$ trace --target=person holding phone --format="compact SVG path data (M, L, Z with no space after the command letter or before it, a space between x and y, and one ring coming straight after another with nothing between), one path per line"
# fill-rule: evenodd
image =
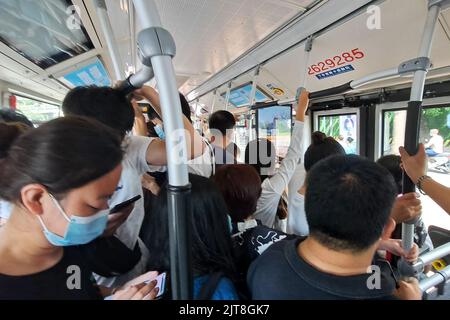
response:
M89 255L93 260L92 262L103 266L104 273L96 275L97 284L107 287L115 287L123 284L146 271L145 265L148 255L148 250L139 238L139 232L145 216L141 178L146 172L165 171L167 162L166 153L166 142L160 139L141 136L133 136L129 134L133 128L135 117L135 111L129 98L120 90L107 87L78 87L71 90L64 99L62 106L65 115L77 115L93 118L113 129L120 135L125 153L122 163L123 170L117 187L108 202L111 208L137 195L142 197L126 208L113 215L109 215L109 224L104 238L98 239L86 249L91 251ZM183 122L188 136L187 157L191 158L202 152L203 142L187 118L183 117ZM154 97L154 90L149 87L144 87L134 92L136 97L142 97L152 102L153 109L161 116L159 100ZM119 253L123 254L114 261L109 258ZM107 266L112 263L110 271Z
M225 202L218 188L212 180L198 175L190 174L189 179L191 186L190 200L192 205L192 215L188 218L192 235L191 239L192 257L191 264L193 269L194 299L207 300L235 300L240 298L234 284L238 277L232 243L230 226ZM170 259L168 213L167 182L161 189L161 193L154 201L153 210L142 230L142 237L150 251L147 267L148 270L156 270L162 272L170 272Z
M108 199L114 193L122 171L121 161L123 156L119 137L109 128L93 120L76 117L65 117L56 119L23 133L16 131L12 136L7 128L0 125L0 138L6 135L10 137L10 145L1 145L0 156L0 198L14 204L10 218L0 230L0 299L59 299L102 299L100 292L92 283L91 278L92 267L87 262L80 248L102 235L106 226L109 212ZM124 288L114 295L113 299L154 299L157 294L156 282Z

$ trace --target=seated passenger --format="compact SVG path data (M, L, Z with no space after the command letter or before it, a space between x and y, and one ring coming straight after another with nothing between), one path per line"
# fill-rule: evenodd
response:
M400 281L400 289L395 292L395 281L372 266L372 260L381 240L388 238L396 224L389 218L391 209L397 194L396 187L392 177L387 170L368 160L355 156L336 155L325 159L316 164L308 174L306 184L305 207L310 233L308 237L297 240L281 241L273 245L251 265L246 279L254 299L393 299L395 294L399 297L409 299L420 299L421 294L416 281L411 283Z
M270 141L265 139L254 140L249 142L245 151L245 163L254 167L260 176L262 182L261 186L262 190L261 195L258 201L254 217L262 222L262 224L272 228L281 229L276 219L280 200L298 165L302 154L303 134L305 113L307 109L309 101L309 92L303 91L299 98L295 122L290 145L288 151L279 168L275 171L275 149Z
M67 117L53 120L23 134L17 129L11 135L11 129L4 125L0 125L0 139L8 135L11 142L9 146L2 144L0 163L0 198L14 204L11 216L4 227L0 228L0 299L102 299L99 290L92 283L91 278L92 268L86 261L81 249L83 245L102 235L106 226L108 217L108 198L114 193L121 174L122 149L118 135L109 128L93 120L75 117ZM156 296L155 283L121 290L112 299L142 298L149 299Z
M257 201L261 193L261 181L259 175L251 165L241 165L224 165L217 171L214 180L218 186L225 200L233 226L232 235L236 256L237 265L239 273L245 277L250 263L265 251L272 244L283 239L291 239L285 233L262 225L261 221L255 219L253 215L256 210Z
M225 202L216 185L209 179L191 174L189 178L192 187L190 197L192 209L192 214L190 218L192 265L194 277L194 298L202 300L233 300L238 299L238 294L232 281L236 279L236 273L230 229ZM148 270L156 270L162 272L170 272L170 255L168 221L167 184L162 187L158 198L154 201L152 213L148 222L142 229L143 239L150 252L148 263ZM209 297L202 290L208 286L215 288Z
M122 139L125 150L125 156L122 163L123 169L119 185L109 201L110 208L140 194L140 199L120 212L108 216L110 222L107 229L106 235L110 236L114 234L114 238L106 239L98 239L96 243L91 244L93 251L102 251L106 248L113 250L111 245L102 245L98 242L114 240L120 246L114 239L118 239L130 250L128 259L124 256L123 260L134 261L138 254L141 258L138 263L128 273L121 275L115 275L111 274L107 277L97 277L97 282L106 287L112 287L122 285L145 271L145 264L148 254L147 250L138 236L144 217L143 192L141 182L142 175L149 171L166 170L163 166L167 164L165 142L159 139L139 136L126 136L133 128L135 112L130 102L121 91L106 87L79 87L70 91L64 99L62 108L65 115L75 115L93 118L112 128L118 132ZM197 143L202 144L201 137L197 134L189 121L184 117L184 124L187 131L191 136L190 143L188 147L188 157L196 155L191 152L198 149ZM145 87L135 91L136 96L152 99L153 89ZM104 252L93 252L92 257L107 257L114 256L114 253ZM155 112L160 112L159 105L154 104Z
M341 144L331 137L327 137L324 133L317 131L312 134L311 140L311 144L306 151L304 157L304 167L307 175L308 173L315 164L321 160L333 155L345 155L346 153ZM306 177L305 180L300 188L290 199L291 201L288 206L287 233L305 236L309 234L308 223L306 219L304 204L304 197L306 190Z

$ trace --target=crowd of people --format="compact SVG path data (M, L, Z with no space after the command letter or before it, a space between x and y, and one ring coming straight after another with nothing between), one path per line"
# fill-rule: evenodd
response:
M421 215L421 202L415 193L402 194L401 182L403 170L419 188L450 213L449 189L426 175L427 154L423 144L416 155L410 155L401 147L398 155L374 162L356 155L348 155L339 142L321 132L313 132L311 145L303 152L305 114L309 104L309 92L303 91L298 98L291 142L285 158L276 166L275 148L269 140L259 139L249 142L245 150L245 164L237 161L238 148L233 142L235 117L223 109L209 116L209 135L203 136L193 127L187 100L180 94L186 140L187 163L191 190L188 217L193 278L193 298L204 300L273 299L421 299L421 293L415 278L397 280L388 264L397 256L413 262L418 258L419 249L428 239L419 235L413 248L406 252L398 239L398 225ZM152 87L142 87L126 97L119 89L103 87L78 87L68 93L62 104L64 116L34 128L32 123L17 112L2 110L0 114L0 278L0 299L126 299L151 300L159 297L171 299L170 284L163 293L151 274L170 274L167 160L166 141L171 133L164 130L158 93ZM300 170L305 170L307 178L297 183L295 190L288 189L289 200L283 214L284 194ZM369 285L374 265L381 269L379 285L376 289ZM138 104L143 98L150 103L147 122Z

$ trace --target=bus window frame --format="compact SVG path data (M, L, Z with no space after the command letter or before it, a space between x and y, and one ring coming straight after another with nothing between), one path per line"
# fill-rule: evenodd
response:
M313 111L312 118L313 116L313 128L312 132L319 130L319 121L320 117L330 116L334 116L355 115L356 113L357 121L357 136L358 136L356 149L357 155L361 155L361 148L360 144L362 139L361 132L361 108L344 108L342 109L335 109L320 111Z
M398 102L389 102L376 105L375 118L375 144L374 148L375 152L374 157L375 155L375 160L379 159L383 154L383 146L384 140L383 136L384 132L384 111L398 111L407 109L408 101L400 101ZM423 101L422 108L425 109L441 107L448 106L450 105L450 96L444 96L446 97L441 97L425 99Z

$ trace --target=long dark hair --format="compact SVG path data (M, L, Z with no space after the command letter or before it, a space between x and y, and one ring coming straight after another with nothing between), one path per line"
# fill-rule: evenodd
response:
M80 117L66 117L56 119L46 123L35 129L31 129L22 134L18 129L12 138L10 128L0 126L0 137L7 135L14 140L10 145L5 144L1 151L0 166L0 198L13 202L17 202L21 199L20 192L22 187L28 184L38 183L43 185L56 196L61 195L72 189L80 187L106 174L115 168L121 162L123 154L119 136L111 129L94 120Z
M190 197L192 212L190 217L192 265L195 276L207 275L219 271L231 279L235 278L236 271L234 261L231 236L228 223L226 205L219 190L211 180L203 177L191 174L189 178L192 186ZM142 228L143 240L150 252L150 258L148 264L148 270L170 271L167 196L167 183L161 187L161 192L155 202L148 221Z

